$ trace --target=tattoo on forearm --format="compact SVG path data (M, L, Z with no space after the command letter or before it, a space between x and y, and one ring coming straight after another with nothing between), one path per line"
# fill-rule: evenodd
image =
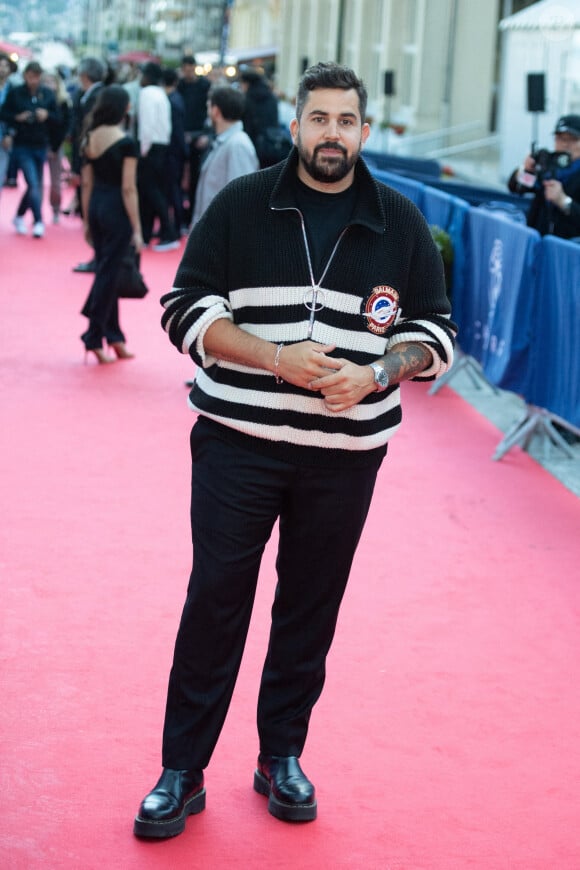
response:
M385 362L389 377L390 383L397 383L413 377L423 371L431 365L433 358L431 351L424 344L408 342L397 346L385 356Z

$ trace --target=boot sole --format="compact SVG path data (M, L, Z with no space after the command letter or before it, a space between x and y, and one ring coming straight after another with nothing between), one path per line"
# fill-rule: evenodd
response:
M186 802L180 815L165 821L161 820L157 821L143 818L139 816L136 817L134 823L134 834L139 837L146 838L164 839L174 837L184 832L187 816L199 814L205 809L206 803L206 792L204 788L203 790L193 796Z
M261 774L259 770L255 770L254 777L254 790L261 795L268 797L268 809L269 813L279 820L295 822L306 822L315 820L317 816L317 804L316 800L308 804L291 804L283 802L276 798L272 792L269 781Z

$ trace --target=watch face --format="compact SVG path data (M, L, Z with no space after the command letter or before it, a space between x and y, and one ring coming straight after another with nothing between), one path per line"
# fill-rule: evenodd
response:
M375 375L375 382L379 388L385 389L389 386L389 381L388 374L382 366L378 364L374 364L373 368Z

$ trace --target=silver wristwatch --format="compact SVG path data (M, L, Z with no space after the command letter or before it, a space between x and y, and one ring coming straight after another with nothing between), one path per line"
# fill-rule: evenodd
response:
M570 196L566 196L563 203L562 210L564 214L569 215L571 210L571 208L573 201L571 197Z
M384 366L379 363L370 363L370 367L373 369L375 386L376 386L376 391L385 391L389 385L389 376Z

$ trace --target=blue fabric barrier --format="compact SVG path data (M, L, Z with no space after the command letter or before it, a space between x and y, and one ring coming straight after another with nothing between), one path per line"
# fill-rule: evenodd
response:
M376 169L371 167L371 171L374 177L378 180L400 192L414 202L421 209L425 187L422 183L398 174Z
M463 351L479 362L488 380L497 386L520 394L525 393L530 375L529 366L533 304L536 275L536 262L540 237L536 231L490 212L471 208L466 223L466 253L465 284L459 300L455 299L453 316L459 327L459 342Z
M368 165L380 170L394 171L404 173L419 174L432 177L437 179L441 174L441 166L439 162L430 158L411 157L407 156L391 154L387 152L380 152L364 149L362 155Z
M446 231L451 221L453 210L453 197L449 194L434 187L426 186L424 192L422 204L422 211L429 225L436 225Z
M580 430L580 244L550 236L541 237L536 231L513 219L514 197L498 195L498 191L484 191L492 196L482 199L482 207L472 207L468 199L453 195L436 181L425 183L370 166L375 177L407 196L419 207L430 225L437 225L450 234L454 251L452 283L452 316L459 328L459 345L463 355L477 365L491 384L519 394L542 414L552 414ZM471 187L453 185L454 191L474 194Z
M414 180L422 182L429 186L465 200L472 206L477 206L491 202L497 205L503 203L507 206L520 211L524 219L528 212L531 202L530 198L494 188L476 185L466 182L456 181L443 178L433 178L423 175L413 175Z
M580 244L546 235L542 240L538 272L537 288L532 311L533 325L533 336L529 384L525 393L526 401L561 417L580 429Z
M452 290L453 299L464 297L468 289L466 283L467 278L466 273L467 259L466 252L467 220L470 210L468 203L457 197L452 197L450 222L446 229L450 236L453 247Z
M421 208L428 224L438 226L449 234L453 248L453 254L452 287L458 289L464 287L465 253L464 227L469 210L469 205L466 201L430 186L426 185L424 189Z

